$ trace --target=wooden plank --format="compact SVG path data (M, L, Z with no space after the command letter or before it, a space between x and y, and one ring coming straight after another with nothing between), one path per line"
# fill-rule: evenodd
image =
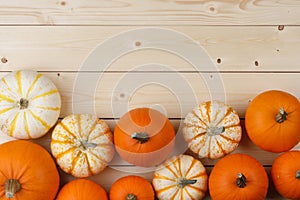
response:
M219 0L215 1L206 0L202 1L194 0L185 1L179 0L170 0L166 1L158 0L145 0L141 1L137 0L128 0L110 1L106 0L96 1L79 1L81 0L67 1L63 0L57 1L44 0L36 2L26 1L11 0L9 1L1 1L0 8L0 24L26 24L49 25L73 24L88 25L133 25L137 24L142 25L169 25L173 24L192 25L276 25L280 24L299 25L300 2L296 0L275 1L269 0L262 0L258 1L254 0L240 1L242 0L226 1Z
M207 53L207 55L200 54L189 48L182 49L187 55L198 56L204 59L199 61L199 67L197 70L204 71L232 71L236 72L245 71L253 72L276 71L299 71L300 58L297 53L300 52L300 27L288 26L281 31L275 26L226 27L226 26L181 26L164 27L172 32L177 33L181 33L192 39L182 40L178 38L158 38L158 41L150 42L145 39L143 40L136 34L132 33L123 40L123 46L119 44L114 44L115 36L123 32L146 28L147 27L123 26L68 26L50 27L52 26L32 27L1 26L0 31L0 71L9 71L19 69L36 69L42 71L81 71L83 63L87 60L92 52L105 41L109 40L109 50L101 51L94 61L95 65L89 68L89 71L97 71L105 69L108 71L132 71L137 67L149 63L157 63L163 65L169 66L170 70L181 71L195 71L196 69L190 63L179 56L169 52L157 49L144 49L144 44L150 46L169 46L174 45L179 47L183 44L186 45L190 44L192 40L200 45ZM141 45L134 51L123 55L113 54L116 60L107 67L100 65L106 57L108 51L112 54L128 44L128 51L138 40ZM204 60L209 58L213 61L209 65Z
M199 73L167 73L153 72L145 73L141 72L137 73L105 73L101 74L93 73L84 73L66 72L56 73L48 72L44 74L53 81L58 88L62 97L62 108L61 117L74 113L95 113L101 118L119 118L130 109L138 107L152 107L159 110L164 113L170 118L182 118L196 106L200 102L211 100L222 100L233 107L238 112L239 116L243 118L249 101L261 92L265 90L277 89L286 91L291 93L300 99L300 90L295 86L300 85L300 77L298 73ZM0 77L8 73L6 72L1 72ZM79 79L80 76L83 80Z

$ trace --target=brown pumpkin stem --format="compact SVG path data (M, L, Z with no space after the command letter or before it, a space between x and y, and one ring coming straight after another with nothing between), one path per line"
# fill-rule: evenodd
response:
M13 198L16 193L21 190L21 186L20 182L16 179L7 179L5 183L5 192L6 198Z
M18 105L21 110L24 109L28 108L29 102L27 99L21 98L19 102L18 101Z
M284 108L281 107L279 111L280 112L276 114L276 122L280 123L284 122L287 118L288 114L289 113L285 112Z
M300 171L299 169L296 173L296 176L295 177L300 180Z
M190 184L194 184L198 181L196 180L189 180L185 178L181 177L179 178L178 178L177 182L177 186L180 188L184 188L186 186Z
M225 131L225 127L221 126L219 127L209 127L207 130L207 134L211 136L218 135L224 132Z
M137 199L136 195L135 195L131 193L132 194L129 194L126 196L126 200L137 200Z
M243 188L246 186L247 179L246 178L242 173L238 173L238 175L236 176L238 176L236 180L236 183L238 187Z
M136 132L132 134L131 137L131 138L135 139L141 144L146 143L150 138L148 134L149 133L143 132Z

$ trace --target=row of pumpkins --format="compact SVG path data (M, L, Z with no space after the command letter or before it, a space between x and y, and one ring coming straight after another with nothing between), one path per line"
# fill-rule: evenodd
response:
M55 199L59 186L59 177L53 157L60 168L67 173L79 178L84 178L100 173L114 157L115 151L126 161L135 165L145 167L157 166L152 183L153 187L149 182L138 176L128 176L117 181L112 187L110 193L110 199L122 199L131 200L154 199L154 195L159 199L203 199L208 188L212 199L264 199L267 193L268 185L268 176L260 163L250 156L243 154L229 154L236 149L241 139L242 133L239 116L233 108L221 102L213 101L201 103L187 115L184 121L183 136L190 149L201 158L220 159L214 167L208 179L206 171L200 160L188 155L179 155L168 158L175 145L175 131L167 117L158 111L148 108L139 108L129 111L120 118L112 134L107 124L95 116L87 114L72 114L57 123L61 107L61 98L55 85L46 77L36 72L23 70L10 73L1 79L0 88L0 131L20 140L16 140L0 145L0 199ZM274 184L279 193L288 198L300 198L300 151L288 151L300 141L300 105L298 99L286 92L273 90L261 93L250 103L245 116L245 125L250 139L258 146L264 150L278 153L286 152L276 159L272 167L271 173ZM99 199L107 199L106 194L100 186L86 179L79 179L66 184L60 191L56 199L72 199L69 195L78 195L78 199L90 199L79 195L94 194L93 199L97 199L95 193L99 193ZM39 138L48 132L53 127L51 146L52 156L40 146L24 139Z

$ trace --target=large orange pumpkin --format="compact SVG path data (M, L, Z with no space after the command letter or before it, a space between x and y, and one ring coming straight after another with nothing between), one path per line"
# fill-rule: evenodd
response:
M156 110L148 108L138 108L130 111L120 118L115 128L114 133L114 141L116 149L119 154L124 160L128 162L139 166L148 167L153 166L159 164L164 161L172 150L174 145L175 133L174 129L170 121L163 114Z
M25 200L53 200L55 197L59 187L59 175L54 161L49 153L39 145L28 141L16 140L0 145L0 199L2 200L6 199Z
M276 189L281 195L285 197L285 198L294 199L300 198L300 151L291 151L283 154L276 158L273 163L271 171L271 174L274 185Z
M131 175L120 178L116 181L112 186L110 190L110 200L154 200L154 192L151 184L145 179L141 177L132 175Z
M262 165L254 158L244 154L232 154L226 156L217 162L217 163L212 170L209 179L209 191L212 199L217 200L222 200L226 199L235 200L243 200L247 199L252 200L261 200L265 199L268 189L268 177L266 172Z
M108 198L106 192L101 186L94 182L90 180L84 179L78 179L69 182L65 185L63 186L58 195L56 199L57 200L107 200Z
M255 97L249 106L246 112L245 119L245 124L248 135L252 142L261 148L267 151L274 152L282 152L287 151L294 147L300 140L300 106L299 102L296 97L288 93L282 91L273 90L262 93Z

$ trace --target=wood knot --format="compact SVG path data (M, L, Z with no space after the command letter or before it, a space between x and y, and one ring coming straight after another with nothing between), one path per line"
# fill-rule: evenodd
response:
M2 58L1 59L2 64L3 63L7 63L9 61L4 57Z

